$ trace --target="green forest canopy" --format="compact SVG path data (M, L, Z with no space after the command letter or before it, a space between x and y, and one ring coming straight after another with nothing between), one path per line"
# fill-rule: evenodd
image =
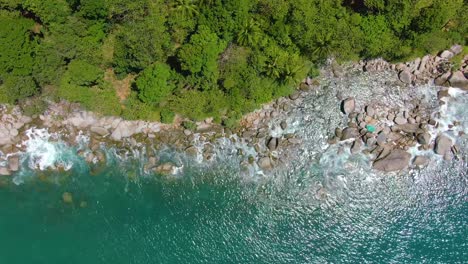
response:
M463 0L194 0L0 0L0 102L17 103L31 97L57 100L62 99L77 102L90 109L105 114L121 115L130 119L150 119L171 122L175 112L192 120L199 120L211 116L217 121L231 124L243 114L277 97L290 94L301 80L330 55L341 61L362 58L382 57L389 60L402 60L440 50L455 42L467 45L467 7ZM134 79L132 87L118 88L113 84L124 78ZM132 88L124 99L117 96L117 90Z

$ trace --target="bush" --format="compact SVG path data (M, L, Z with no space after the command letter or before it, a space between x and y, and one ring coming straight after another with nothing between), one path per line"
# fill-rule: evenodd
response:
M70 83L80 86L89 86L98 84L102 80L104 72L98 67L81 60L73 60L68 66L68 74Z
M183 121L182 126L186 129L190 129L188 130L194 131L198 128L197 127L195 123L191 121Z
M39 90L35 82L32 77L26 76L10 76L5 79L3 83L0 87L0 102L7 103L11 103L11 104L15 103L19 100L32 96L38 93Z
M160 115L160 119L162 123L170 124L173 123L175 117L175 113L170 110L166 108L165 108L161 110Z
M36 97L37 98L32 98L21 102L20 106L24 114L28 116L38 115L44 113L48 106L48 103L44 100L42 98Z

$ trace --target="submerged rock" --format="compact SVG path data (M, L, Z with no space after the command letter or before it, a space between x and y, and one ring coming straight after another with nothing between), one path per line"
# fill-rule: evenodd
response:
M428 158L424 156L416 156L414 160L413 161L413 165L418 166L426 166L429 162L429 158Z
M409 164L410 158L411 160L411 155L405 151L400 149L394 149L396 150L392 150L389 154L382 158L377 160L373 163L373 168L377 170L388 172L394 171L398 171L406 168Z
M271 159L269 158L271 157L263 157L258 160L258 166L263 170L269 170L273 168L273 164Z
M64 203L68 203L69 204L73 203L73 198L71 193L69 192L64 192L62 195L62 199Z
M166 162L156 167L155 170L156 172L164 175L168 175L173 174L173 173L175 169L175 165L169 162Z
M11 171L7 168L2 166L1 168L0 166L0 176L9 176L11 175Z

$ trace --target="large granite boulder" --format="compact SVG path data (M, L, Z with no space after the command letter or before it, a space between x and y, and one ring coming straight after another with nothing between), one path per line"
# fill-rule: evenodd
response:
M405 151L400 149L394 149L387 155L377 160L373 163L373 167L374 169L386 172L397 171L407 168L409 164L411 157L411 155Z
M348 98L342 101L341 109L343 113L348 114L349 114L355 111L356 104L355 103L355 99L353 98Z
M452 140L447 136L443 134L441 134L436 138L434 150L436 154L443 155L444 155L450 151L453 144Z
M464 90L468 90L468 80L463 73L464 72L459 71L456 71L455 73L454 71L448 80L451 86L454 87L460 88Z

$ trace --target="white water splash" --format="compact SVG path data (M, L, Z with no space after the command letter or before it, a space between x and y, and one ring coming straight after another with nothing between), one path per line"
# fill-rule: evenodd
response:
M72 161L66 159L63 154L64 148L63 144L52 140L57 135L50 134L46 129L42 129L32 128L28 130L27 129L26 134L28 138L23 144L26 146L26 150L25 155L27 156L28 164L29 168L43 170L50 169L54 170L60 168L65 170L69 170L73 165Z

